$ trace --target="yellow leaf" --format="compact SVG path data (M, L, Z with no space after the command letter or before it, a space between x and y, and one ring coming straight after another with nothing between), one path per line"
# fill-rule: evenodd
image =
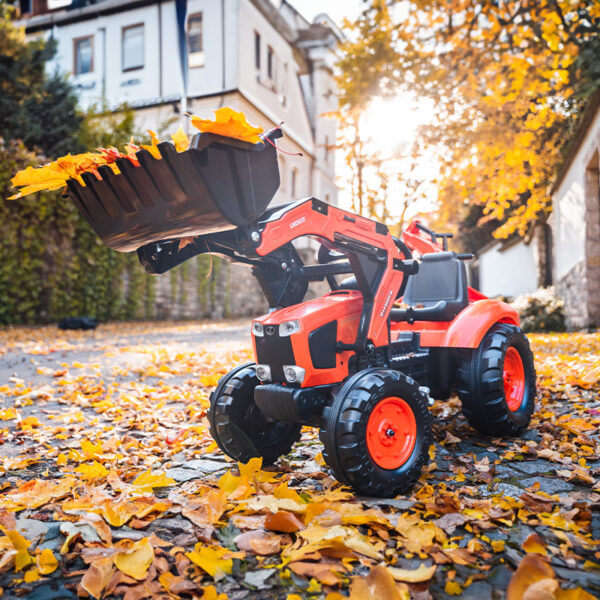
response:
M37 566L39 571L42 575L46 575L52 573L57 569L58 565L58 561L50 548L45 548L37 557Z
M97 442L97 444L94 444L90 441L85 439L80 442L81 448L87 459L94 459L98 457L98 455L102 454L102 442Z
M187 150L189 146L189 141L188 137L183 130L184 129L180 126L176 133L172 134L171 137L175 146L177 152L182 152Z
M208 547L201 544L197 544L194 551L186 553L186 556L195 564L200 567L215 579L219 579L232 572L233 560L230 558L226 559L222 557L230 553L228 549L220 547Z
M159 150L157 146L160 142L155 132L151 130L147 130L151 137L151 145L142 145L142 148L146 150L156 159L161 159L162 157Z
M228 596L224 593L218 594L216 588L211 585L203 588L203 594L201 600L227 600Z
M58 454L56 462L58 466L62 466L68 463L65 453L60 453Z
M24 575L24 581L27 583L31 583L36 581L40 579L40 574L37 567L33 567L27 571Z
M75 468L74 471L82 474L83 478L88 481L91 481L98 478L106 477L108 475L108 471L100 462L94 461L90 464L83 464Z
M206 132L242 140L252 143L256 143L262 140L258 137L264 130L260 127L256 127L250 124L242 112L237 112L228 107L223 107L215 110L215 120L203 119L197 116L192 116L191 120L191 124L202 132Z
M404 569L392 567L388 567L388 570L395 580L410 583L416 583L428 581L434 576L436 569L436 565L428 566L422 565L418 568L413 570L409 569Z
M144 580L148 569L152 563L154 558L154 550L148 538L144 538L131 544L122 552L117 553L113 557L113 561L116 567L122 572L138 580Z
M545 556L547 555L547 551L543 543L543 541L538 534L534 532L529 535L522 545L523 550L524 550L529 554L539 554Z
M131 484L139 493L148 494L152 494L154 488L165 487L173 485L176 483L174 479L168 477L163 473L153 473L149 470L140 474L139 474Z
M274 488L273 495L277 498L287 498L293 500L298 503L302 505L303 501L299 494L294 490L290 490L288 487L288 483L287 481Z
M101 508L101 513L105 520L113 527L122 527L135 513L135 507L131 504L123 501L121 502L115 502L107 500L103 504Z
M457 582L452 580L448 580L445 585L445 592L450 595L460 595L463 591L461 587Z

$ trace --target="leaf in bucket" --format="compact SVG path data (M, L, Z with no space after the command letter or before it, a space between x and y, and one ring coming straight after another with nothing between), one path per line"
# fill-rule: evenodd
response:
M264 130L260 127L255 127L248 122L244 113L235 111L228 107L223 107L215 110L215 120L203 119L197 116L192 116L191 121L192 125L202 132L212 133L252 143L256 143L261 141L259 136Z
M95 153L84 153L76 155L69 154L40 167L34 167L30 166L25 169L18 171L11 181L14 187L21 188L17 194L13 195L8 199L16 199L35 192L56 190L65 186L68 179L77 179L81 185L85 185L80 175L85 172L97 172L97 167L114 161L109 161L104 155Z
M142 148L146 150L156 159L161 159L162 157L158 148L158 145L160 142L155 132L151 130L148 130L148 134L150 135L151 139L151 145L142 145Z
M182 127L180 126L178 130L173 134L171 136L177 152L182 152L187 150L189 146L189 140Z

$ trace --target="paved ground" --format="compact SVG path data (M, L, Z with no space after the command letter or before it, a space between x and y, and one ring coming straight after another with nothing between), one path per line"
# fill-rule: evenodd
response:
M0 526L8 535L0 538L0 581L5 595L40 599L77 597L98 589L106 597L212 597L211 586L232 598L335 597L380 564L388 565L397 582L392 598L501 598L525 555L541 560L551 595L561 588L580 588L600 598L600 334L533 336L541 398L531 428L521 439L491 440L479 437L464 421L457 398L434 406L436 442L431 464L411 496L388 500L358 499L334 481L323 464L316 432L307 429L295 450L272 470L242 472L215 449L207 433L205 414L209 390L230 367L249 358L248 323L241 321L216 323L106 325L93 332L63 333L54 328L0 330L0 441L3 450L0 483ZM150 470L167 476L170 482L143 483L135 477ZM268 525L273 514L301 523L295 528ZM51 550L59 568L44 566ZM10 531L18 531L30 545L24 545ZM415 569L437 566L428 576ZM153 551L145 563L146 543ZM122 561L135 562L133 573Z

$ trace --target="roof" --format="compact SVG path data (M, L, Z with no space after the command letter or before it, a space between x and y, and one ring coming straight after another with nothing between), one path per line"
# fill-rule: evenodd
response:
M64 25L87 20L100 15L108 15L158 3L162 0L100 0L81 7L67 6L61 9L27 17L20 19L20 24L25 26L27 32L32 33L52 28L55 25ZM325 41L328 33L339 39L339 30L333 21L324 14L319 15L320 22L313 24L308 23L289 2L285 2L285 6L295 14L302 24L302 28L297 32L288 24L271 0L249 0L284 38L289 44L293 45L307 36Z
M577 128L568 145L566 154L551 189L551 195L557 191L569 170L583 142L594 119L600 108L600 90L597 90L591 97L581 117Z

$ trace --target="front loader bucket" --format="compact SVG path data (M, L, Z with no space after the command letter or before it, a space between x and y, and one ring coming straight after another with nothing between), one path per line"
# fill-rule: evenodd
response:
M109 247L122 252L132 251L145 244L160 240L212 233L250 224L264 212L279 186L280 180L275 147L267 142L252 144L208 133L195 134L188 151L178 152L170 142L161 142L158 146L162 159L155 159L146 149L136 153L140 166L135 166L126 158L116 160L120 173L116 175L109 166L101 166L98 170L100 178L91 173L83 173L84 186L72 178L67 183L69 196L99 236Z

